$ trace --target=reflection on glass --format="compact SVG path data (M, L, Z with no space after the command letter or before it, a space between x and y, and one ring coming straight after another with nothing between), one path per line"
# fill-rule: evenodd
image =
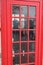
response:
M31 40L35 40L35 31L31 31L30 29L29 34L29 39Z
M21 28L26 28L24 29L28 28L28 20L24 18L22 18L21 21Z
M13 5L12 8L12 16L19 16L20 8L21 7L17 6Z
M24 52L22 53L27 52L27 43L22 43L21 46L21 51Z
M29 61L30 63L35 62L35 54L29 54Z
M19 23L19 18L12 18L12 28L14 29L18 29L20 24Z
M13 65L17 65L20 64L20 56L19 55L15 55L15 57L13 57Z
M32 6L29 7L30 13L30 17L35 17L36 15L36 7Z
M30 23L29 21L30 25L29 29L30 28L31 29L35 29L36 25L35 19L30 19Z
M30 16L30 20L29 20L29 29L28 29L28 18L25 18L28 17L28 11L27 12L28 9L27 6L21 6L22 7L15 5L12 6L12 16L14 16L14 17L12 17L12 28L13 28L13 32L12 32L12 41L13 41L13 44L12 45L13 45L13 48L12 49L13 49L12 54L14 54L12 56L13 57L13 65L20 65L20 62L21 64L28 63L28 58L29 58L29 63L31 63L30 65L35 65L35 64L32 64L32 62L35 62L35 54L34 53L29 53L29 55L27 55L28 54L28 52L35 52L35 42L29 42L29 46L28 45L27 41L28 41L28 32L29 32L29 41L33 40L32 41L35 41L35 30L34 30L36 28L36 21L35 21L35 18L31 18L36 16L36 12L35 12L36 8L34 6L29 6L29 16ZM20 31L16 30L20 28ZM21 43L17 43L21 41ZM18 16L21 16L21 17L18 17ZM17 42L16 44L15 42ZM20 18L22 18L20 19ZM22 30L22 29L24 29ZM25 29L27 29L25 30ZM28 30L30 30L28 31ZM21 39L20 38L21 37ZM20 12L21 11L21 12ZM28 48L29 47L29 48ZM20 54L19 54L20 53Z
M14 53L18 53L20 50L20 44L19 43L15 43L14 45L13 43L13 49Z
M22 53L21 58L21 63L27 63L27 55L25 54L23 55Z
M22 17L27 16L28 12L27 14L27 6L21 6L21 15Z
M19 31L13 31L13 36L12 41L19 41L19 36L20 38L19 34L20 36Z
M35 43L34 42L30 42L29 45L29 50L30 52L34 52L35 50Z
M28 40L28 35L27 31L21 31L21 40L24 41Z

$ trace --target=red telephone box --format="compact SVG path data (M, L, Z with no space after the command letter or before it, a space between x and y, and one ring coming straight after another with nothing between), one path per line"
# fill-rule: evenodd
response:
M41 52L42 48L42 39L41 41L42 33L41 35L42 29L42 0L2 0L2 65L42 65L42 50Z

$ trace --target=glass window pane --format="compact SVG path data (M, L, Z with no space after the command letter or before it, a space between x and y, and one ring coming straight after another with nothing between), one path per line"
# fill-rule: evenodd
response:
M29 39L31 40L35 40L35 31L30 30L29 33Z
M15 41L19 41L20 34L19 31L13 31L13 36L12 41L14 42Z
M34 42L30 42L29 45L29 50L30 52L34 52L35 50L35 43Z
M21 40L24 41L28 40L28 32L26 31L21 31Z
M19 55L15 55L15 57L13 57L13 65L17 65L20 64L20 56Z
M14 53L16 53L20 52L20 44L18 43L14 43L13 45L13 49Z
M20 8L21 7L13 5L12 8L12 16L17 16L18 18L19 14Z
M28 27L28 19L22 18L21 21L21 28L23 28L27 29Z
M27 6L21 6L21 15L22 17L27 16Z
M21 57L21 63L27 63L27 55L26 54L22 54Z
M30 12L28 13L30 13L30 17L35 17L36 15L36 10L35 12L36 8L37 7L31 6L29 8Z
M30 22L29 26L30 24L29 28L31 29L35 29L36 27L36 23L35 19L30 19L30 20L29 24Z
M35 62L35 54L29 54L29 61L30 63Z
M21 51L24 52L22 53L27 52L27 43L22 43L21 46Z
M14 29L18 29L20 27L19 18L12 18L12 28Z

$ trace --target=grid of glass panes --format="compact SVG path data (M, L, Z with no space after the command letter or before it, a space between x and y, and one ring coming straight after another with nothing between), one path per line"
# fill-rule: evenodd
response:
M35 38L36 30L36 7L34 6L23 6L13 5L12 8L12 44L13 46L12 51L13 61L13 65L27 64L30 65L35 65L35 45L36 43L35 42L36 38L35 40L36 36Z

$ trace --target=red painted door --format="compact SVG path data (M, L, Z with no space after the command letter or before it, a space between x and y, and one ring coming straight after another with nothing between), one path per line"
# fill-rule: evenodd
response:
M13 1L10 3L11 2L7 2L7 33L8 37L7 35L8 41L8 65L39 65L39 62L38 64L39 61L38 62L39 59L39 31L40 27L39 22L39 3L35 2L31 2L30 0L30 2L20 1Z

